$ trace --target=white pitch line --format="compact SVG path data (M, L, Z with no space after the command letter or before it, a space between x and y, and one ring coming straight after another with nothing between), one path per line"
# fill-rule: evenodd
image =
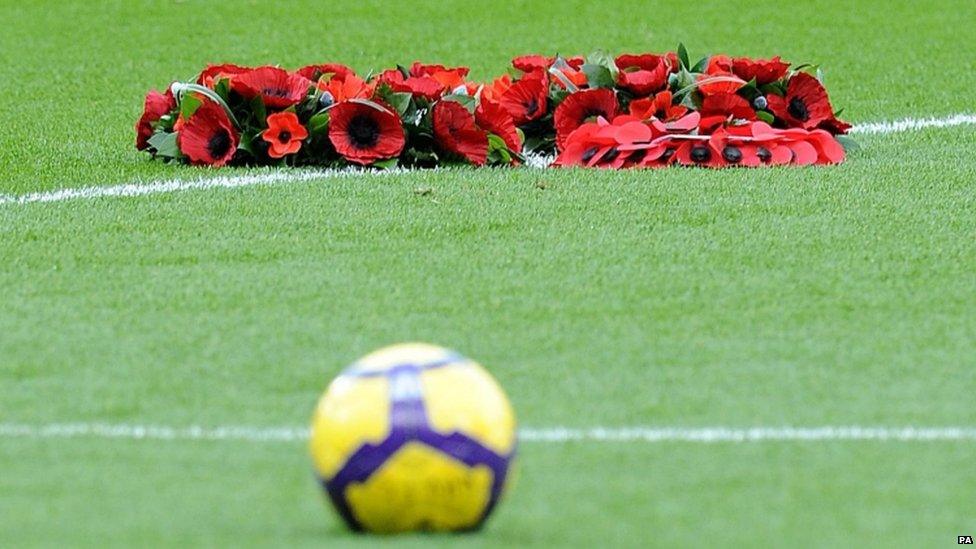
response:
M0 195L0 205L11 204L24 204L110 197L132 197L192 190L201 190L217 188L234 188L281 183L296 183L328 178L349 177L364 173L361 169L326 169L313 171L299 170L290 171L283 170L247 175L229 175L203 179L184 180L174 179L143 183L133 183L110 186L90 186L18 195ZM404 172L406 170L386 170L382 171L371 171L369 175L378 175Z
M976 441L976 427L888 427L866 426L821 426L817 427L755 427L743 428L721 427L599 427L582 429L570 428L524 428L519 431L519 441L532 443L601 442L659 443L665 442L724 443L833 441L889 441L910 442L941 441ZM83 438L196 441L295 442L308 440L310 430L300 427L252 427L244 426L202 427L198 426L182 427L97 423L60 423L37 425L10 423L0 423L0 438L48 439L53 438Z
M930 128L944 128L965 125L976 125L976 115L964 113L941 118L908 118L900 120L887 122L866 123L857 125L851 129L849 133L862 134L886 134L920 130Z
M110 197L131 197L216 188L235 188L282 183L295 183L339 177L372 176L407 172L408 170L369 171L353 169L324 169L312 171L295 170L289 171L285 170L246 175L228 175L202 179L184 180L174 179L141 183L132 183L110 186L88 186L19 195L0 195L0 206L17 205ZM976 114L962 113L940 118L909 118L893 121L858 124L850 132L856 134L888 134L932 128L944 128L963 125L976 125ZM536 156L527 159L526 165L533 168L543 168L549 164L546 157Z

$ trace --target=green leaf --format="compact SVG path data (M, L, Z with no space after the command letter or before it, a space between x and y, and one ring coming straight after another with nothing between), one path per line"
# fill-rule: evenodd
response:
M308 127L310 135L314 136L317 135L324 134L328 129L330 118L330 114L326 109L312 116L309 120Z
M180 107L181 116L187 122L201 105L202 107L202 101L192 94L186 94L183 98Z
M758 119L771 125L775 122L775 117L771 113L764 111L756 111L756 115Z
M750 103L758 96L762 95L758 88L756 79L753 78L739 89L737 93L750 101Z
M267 115L265 106L261 96L258 95L250 100L250 104L256 123L262 128L267 128Z
M586 64L597 65L604 67L609 71L612 81L616 81L620 69L617 66L613 57L606 53L601 51L599 51L588 55L585 61Z
M390 94L387 98L387 102L399 113L401 117L406 114L410 107L410 102L412 98L412 94L407 92L397 92Z
M253 133L249 133L242 135L239 141L238 148L239 149L244 151L251 155L256 157L254 143L259 137L259 134Z
M845 150L845 152L851 152L859 149L860 147L858 143L854 139L847 135L834 135L835 139L840 143Z
M616 82L616 80L610 70L603 65L587 63L582 66L582 71L586 74L588 83L591 88L613 88Z
M678 90L693 89L696 79L694 75L683 67L678 73L672 74L669 78L669 86L673 89Z
M777 81L761 86L760 89L764 95L774 94L784 98L786 94L786 88L785 84L780 81Z
M469 111L473 112L476 106L475 104L476 102L474 97L472 96L457 94L450 94L442 96L442 100L453 101L461 104Z
M177 142L178 132L166 133L155 133L148 141L148 144L155 150L155 154L167 158L179 158L181 154Z
M394 157L389 159L376 161L371 165L384 170L396 168L398 164L398 158Z
M681 65L686 69L690 69L690 62L689 55L685 46L683 43L679 43L677 52Z
M227 78L223 78L218 81L214 87L214 91L226 102L230 101L229 100L230 92L230 80Z
M489 133L488 138L489 150L508 150L508 147L504 140L499 136L493 133Z
M690 70L690 72L697 73L704 73L707 69L708 64L710 60L710 56L705 56L698 61Z

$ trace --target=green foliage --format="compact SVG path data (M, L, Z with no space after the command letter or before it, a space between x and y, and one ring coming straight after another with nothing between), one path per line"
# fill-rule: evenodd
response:
M180 114L184 120L189 120L199 107L204 103L193 94L186 94L183 98L180 104Z
M586 74L588 84L594 88L613 88L616 83L615 77L609 68L603 65L587 63L582 65L581 70Z
M682 68L689 70L691 66L687 49L683 43L679 43L677 50L677 54Z
M171 159L179 158L181 155L177 142L178 132L158 132L149 138L148 143L151 148L155 151L154 154L161 157Z

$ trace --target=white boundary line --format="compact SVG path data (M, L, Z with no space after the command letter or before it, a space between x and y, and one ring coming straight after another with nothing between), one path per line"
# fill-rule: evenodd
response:
M218 188L234 188L283 183L297 183L329 178L352 177L365 172L355 169L329 169L312 171L302 170L281 170L245 175L228 175L205 179L182 180L174 179L143 183L134 183L110 186L92 186L18 195L0 195L0 205L57 202L80 199L90 199L106 197L131 197L194 190L202 190ZM404 170L369 171L370 176L406 172Z
M670 442L721 443L835 441L887 441L910 442L941 441L976 441L976 427L889 427L867 426L820 426L816 427L755 427L743 428L721 427L625 427L619 428L599 427L583 429L567 428L524 428L519 431L520 441L532 443L599 442L651 443ZM11 423L0 423L0 438L54 439L59 438L78 438L197 441L296 442L308 440L309 429L297 427L256 427L240 426L206 427L195 426L183 427L97 423L57 423L38 425Z
M0 195L0 205L18 205L111 197L133 197L193 190L201 190L219 188L235 188L282 183L295 183L340 177L352 177L365 174L372 176L406 172L407 170L365 171L353 169L326 169L313 171L283 170L247 175L228 175L205 179L184 180L174 179L142 183L133 183L110 186L88 186L19 195ZM850 132L856 134L888 134L932 128L942 128L965 125L976 125L976 114L962 113L940 118L910 118L886 122L866 123L855 126ZM545 167L548 163L542 156L527 159L527 165L534 168Z
M849 133L860 134L888 134L932 128L944 128L965 125L976 125L976 115L966 113L962 113L940 118L908 118L896 121L859 124L851 129Z

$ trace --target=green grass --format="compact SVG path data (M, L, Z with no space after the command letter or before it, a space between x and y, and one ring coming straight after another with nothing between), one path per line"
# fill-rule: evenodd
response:
M631 172L467 170L325 180L290 185L0 207L0 422L97 421L175 425L302 425L329 378L358 356L390 342L418 339L452 346L486 364L506 387L524 426L976 425L976 247L975 130L960 128L861 138L863 149L835 169ZM499 73L510 56L531 51L662 50L684 40L695 54L718 50L823 63L834 102L855 122L971 111L976 43L965 38L976 20L973 2L937 2L921 11L909 2L866 2L846 7L827 1L781 6L760 2L675 4L503 2L488 8L470 3L2 3L0 19L13 22L0 37L0 194L220 173L151 163L132 149L132 129L145 89L190 76L207 61L302 63L336 59L362 69L418 59L470 64L477 78ZM402 544L541 545L944 545L976 530L971 442L693 444L523 443L519 482L484 532L470 537L407 537ZM0 545L370 545L378 541L346 534L320 500L301 444L0 439Z

